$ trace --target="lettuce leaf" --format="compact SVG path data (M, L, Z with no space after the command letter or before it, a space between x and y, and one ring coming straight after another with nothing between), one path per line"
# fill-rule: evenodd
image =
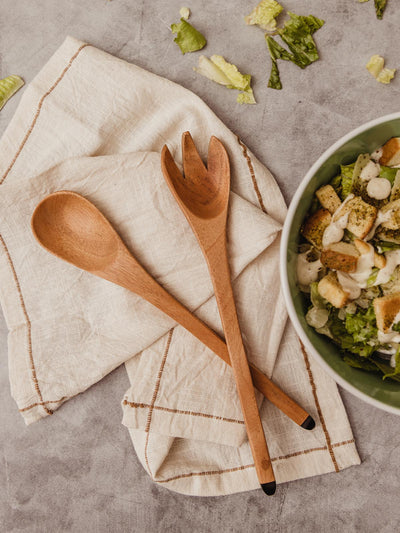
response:
M11 75L7 77L0 80L0 110L10 98L24 85L23 79L16 75Z
M376 15L378 19L382 19L385 8L386 8L387 0L375 0L375 5Z
M352 187L353 179L353 175L355 163L348 165L340 165L341 171L341 180L342 178L341 184L342 188L341 195L341 199L344 200L350 194Z
M376 241L373 243L375 248L377 249L378 253L382 254L389 251L396 250L400 248L400 244L384 241Z
M288 11L290 19L285 22L284 27L278 30L277 33L290 50L289 51L282 47L274 38L269 35L265 35L266 40L272 64L268 87L276 89L282 89L277 60L280 59L290 61L303 69L319 58L317 48L314 40L312 36L324 23L324 21L313 16L300 16Z
M385 362L380 359L374 357L373 359L372 359L374 363L380 370L384 375L382 379L390 378L391 379L400 382L400 373L399 356L397 351L395 358L395 367L393 367L388 363Z
M179 12L180 16L186 20L188 20L190 16L190 9L187 7L181 7L180 11Z
M393 186L396 175L399 169L398 168L394 168L383 166L381 166L380 169L379 177L385 178L385 179L389 180L392 186Z
M376 319L372 304L367 310L359 309L355 314L347 314L344 322L338 318L338 310L332 309L328 323L334 339L337 344L345 351L363 357L370 357L378 347Z
M393 78L396 72L396 69L390 69L386 67L382 69L377 78L376 78L378 82L385 84L389 84L390 82Z
M397 69L384 68L384 58L376 54L371 57L366 66L367 70L374 76L377 81L384 84L388 84L393 78Z
M273 39L272 37L266 34L265 37L270 55L272 63L270 76L268 84L268 87L280 90L282 87L277 61L277 59L280 59L292 61L293 60L293 56Z
M291 12L287 12L290 18L278 32L283 41L286 43L293 55L292 61L301 68L304 68L319 58L317 48L314 40L312 36L317 30L323 26L324 21L313 16L299 16Z
M237 96L237 102L241 104L254 104L256 103L251 86L251 75L247 74L241 74L235 65L227 62L221 55L212 55L210 59L205 56L200 56L197 68L193 68L196 72L221 85L223 85L230 89L235 89L243 92Z
M283 11L283 7L279 3L274 0L262 0L252 11L249 15L245 17L245 21L247 25L257 25L261 28L267 31L271 32L275 31L276 27L276 17Z
M200 50L205 46L207 42L204 36L182 17L180 23L170 25L172 33L176 34L176 38L174 40L180 48L183 54Z

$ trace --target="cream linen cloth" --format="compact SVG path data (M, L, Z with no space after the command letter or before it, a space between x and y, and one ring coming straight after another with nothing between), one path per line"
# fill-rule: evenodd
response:
M69 37L25 90L19 106L0 143L0 299L9 330L9 369L12 394L27 425L53 413L62 403L90 386L125 361L131 386L122 399L123 423L129 430L138 457L153 480L173 490L192 495L219 495L258 488L231 369L180 326L132 293L82 271L48 254L35 242L30 230L31 211L43 196L55 190L70 189L87 196L107 215L136 257L159 282L221 335L221 326L206 265L191 230L171 196L160 171L160 151L165 142L179 163L181 133L189 129L204 158L211 134L221 138L229 153L232 170L232 188L229 221L229 253L240 322L250 359L312 414L318 424L313 431L303 431L257 393L277 482L340 470L359 462L351 429L335 383L306 354L287 319L279 284L278 265L279 233L286 209L280 191L270 173L194 94L175 84Z

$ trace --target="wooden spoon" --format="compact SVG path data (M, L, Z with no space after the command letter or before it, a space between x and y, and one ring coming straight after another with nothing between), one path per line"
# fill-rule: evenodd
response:
M186 132L182 137L182 149L184 177L177 167L167 147L163 147L161 159L163 174L172 193L191 226L206 259L212 281L222 323L248 436L258 478L262 488L266 494L273 495L276 489L276 483L255 396L250 370L241 335L232 288L227 252L226 228L230 187L230 167L227 153L222 143L215 136L211 137L208 152L208 168L205 167L197 151L190 133Z
M131 254L105 216L87 199L76 193L68 191L60 191L49 195L40 202L33 213L31 225L33 233L39 243L48 251L60 258L80 268L132 291L145 299L183 326L228 364L230 360L226 344L220 337L173 297L149 275ZM254 384L265 397L279 408L296 423L306 429L313 429L315 423L311 416L260 371L255 367L251 367Z

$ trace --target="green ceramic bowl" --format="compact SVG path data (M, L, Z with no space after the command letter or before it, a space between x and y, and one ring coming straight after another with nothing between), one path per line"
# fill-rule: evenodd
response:
M302 181L290 205L282 234L281 259L281 281L290 318L297 332L308 351L335 380L339 384L358 397L377 407L396 414L400 414L400 384L388 379L383 381L379 375L352 368L342 361L337 347L327 338L317 333L305 321L306 308L304 299L296 284L296 258L300 227L310 207L314 192L338 174L340 164L348 164L354 161L360 153L371 153L393 136L400 137L400 112L382 117L359 127L343 137L325 152L310 169Z

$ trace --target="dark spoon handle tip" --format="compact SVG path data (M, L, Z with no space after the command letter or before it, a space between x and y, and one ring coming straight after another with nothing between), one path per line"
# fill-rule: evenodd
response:
M307 430L311 430L314 429L316 424L314 420L311 416L308 416L305 420L301 425L301 427Z
M262 490L268 495L272 495L275 493L276 489L276 482L274 481L267 483L262 483L261 486Z

